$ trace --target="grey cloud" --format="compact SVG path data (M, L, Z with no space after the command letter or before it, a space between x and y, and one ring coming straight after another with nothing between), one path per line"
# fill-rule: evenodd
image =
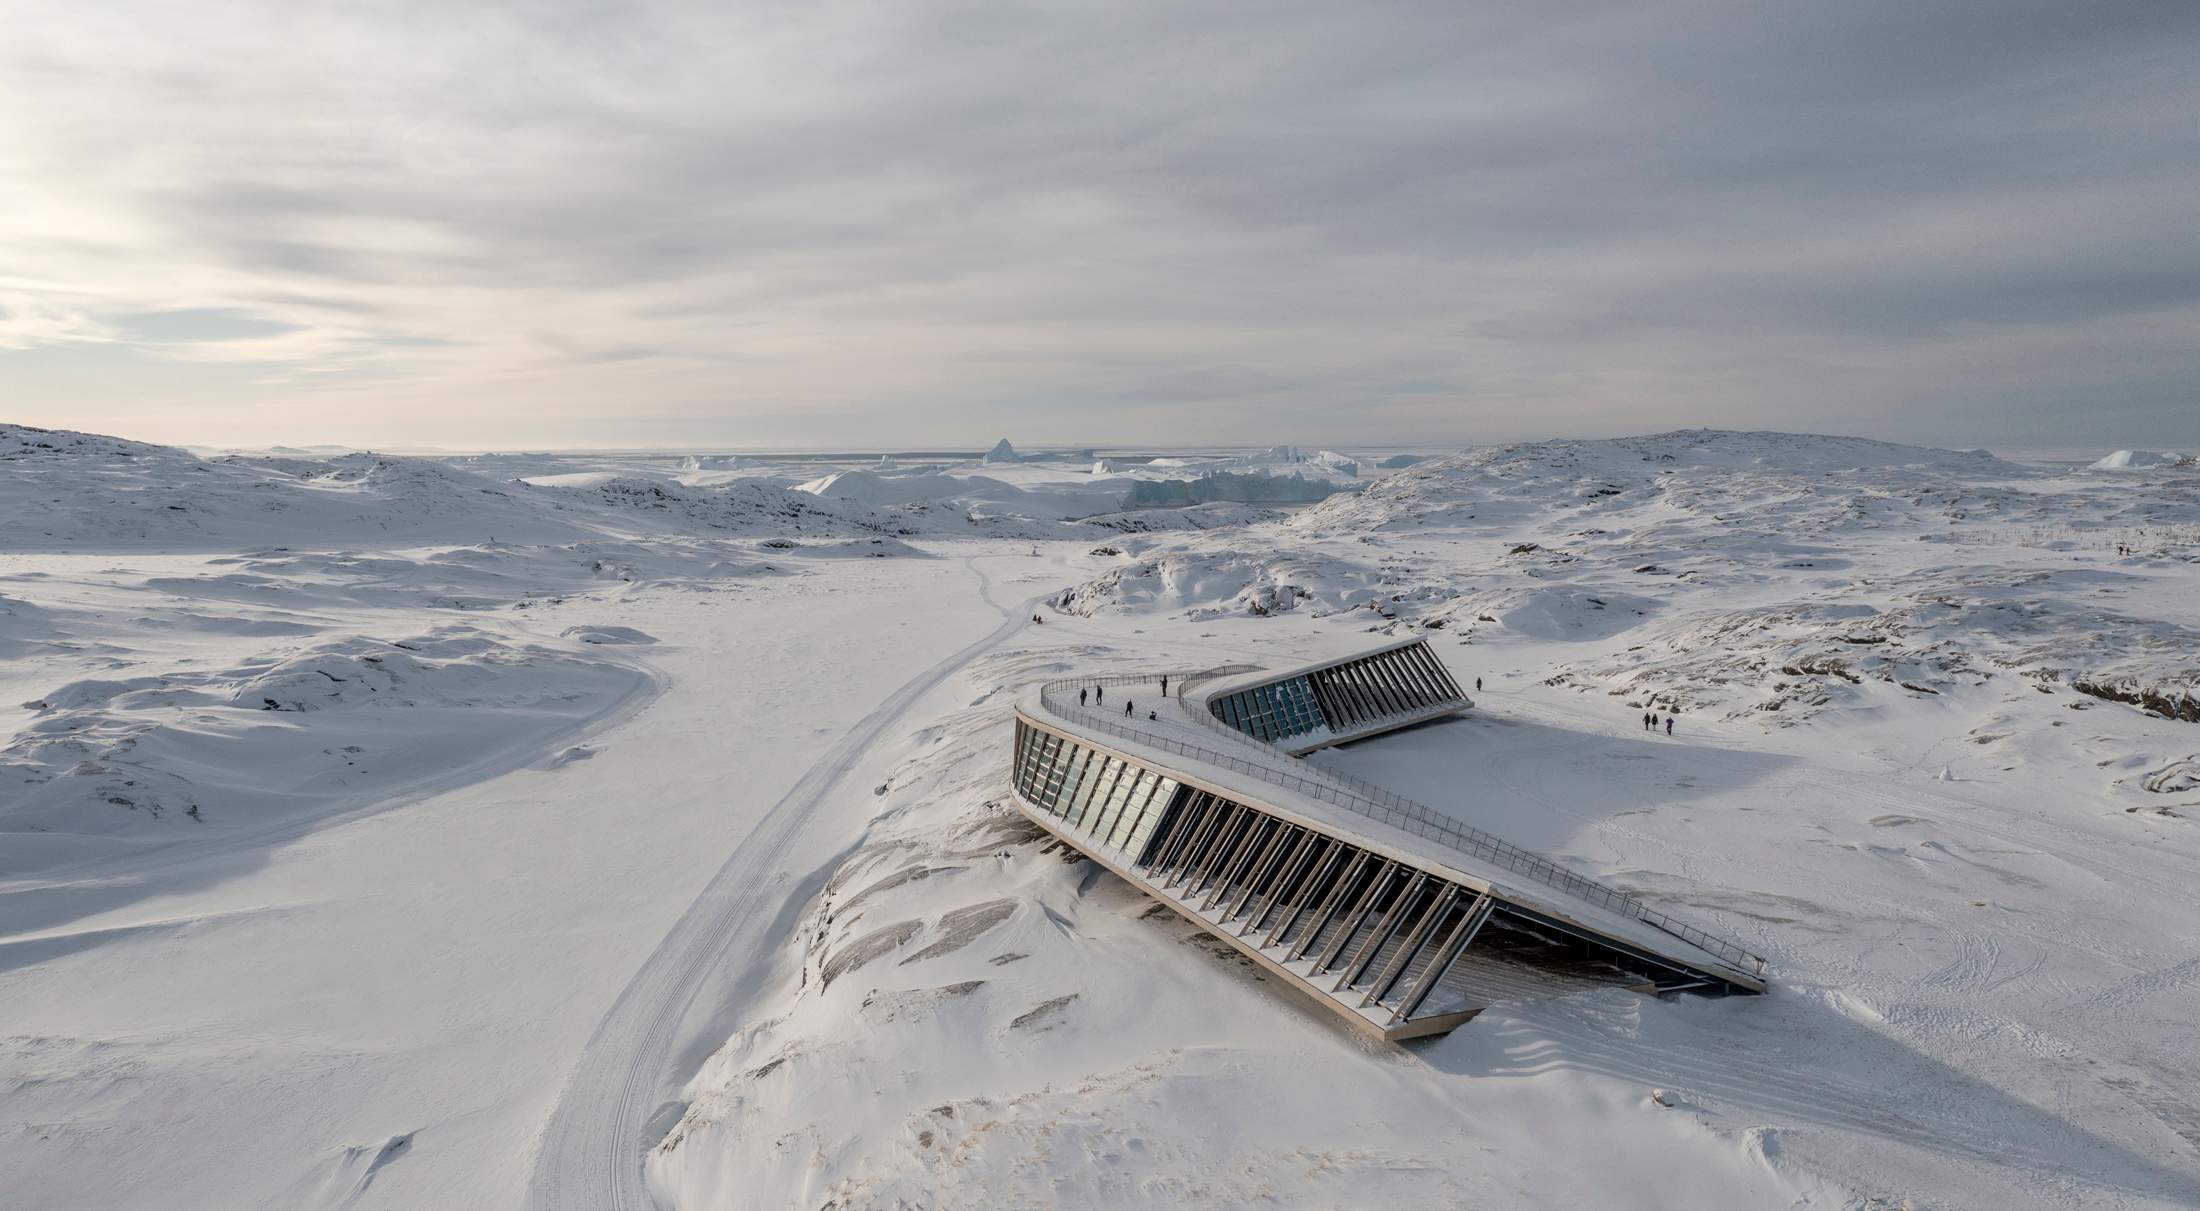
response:
M426 8L289 20L284 37L157 26L176 48L151 62L89 62L37 41L0 64L11 108L57 114L90 97L90 118L53 118L40 187L89 191L160 235L151 251L206 297L116 299L109 311L213 310L328 336L275 354L422 360L383 388L398 417L458 396L520 416L545 391L651 392L654 406L738 433L751 394L791 433L804 404L861 412L976 439L1013 413L1035 440L1100 438L1113 413L1144 442L1263 420L1285 435L1349 438L1352 424L1426 426L1432 440L1640 417L1782 425L1785 417L1947 441L2000 398L2009 422L2052 428L2072 397L2127 399L2142 441L2194 438L2200 341L2199 5L2012 2L1787 6L1679 0L1664 3L1114 6L1069 12L932 2L890 6L569 4L493 13ZM2027 386L2003 339L2058 338L2051 373ZM126 251L50 253L56 291ZM94 238L0 225L0 253ZM1966 377L1989 348L2008 373Z

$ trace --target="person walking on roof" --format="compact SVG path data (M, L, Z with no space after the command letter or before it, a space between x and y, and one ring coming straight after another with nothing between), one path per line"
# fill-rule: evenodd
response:
M1133 701L1126 699L1124 712L1127 717L1133 713L1134 705Z
M1095 705L1099 705L1104 699L1104 687L1096 687L1094 689L1094 701Z
M1165 699L1167 695L1168 683L1168 675L1162 675L1160 679L1160 692Z
M1079 697L1080 707L1085 706L1087 701L1088 693L1087 689L1081 688Z

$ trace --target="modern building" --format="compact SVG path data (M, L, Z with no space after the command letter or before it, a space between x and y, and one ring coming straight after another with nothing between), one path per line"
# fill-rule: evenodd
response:
M1238 668L1172 677L1165 695L1158 677L1066 679L1027 694L1017 707L1011 772L1016 804L1032 820L1363 1030L1394 1040L1449 1031L1495 1000L1554 995L1611 984L1658 992L1764 992L1762 960L1616 891L1423 805L1298 760L1298 754L1453 715L1472 706L1432 651L1418 639L1278 674ZM1142 704L1135 714L1112 713L1122 700Z
M1473 705L1422 638L1414 638L1351 656L1278 674L1253 671L1207 687L1202 697L1210 714L1248 736L1274 745L1295 756L1457 714Z

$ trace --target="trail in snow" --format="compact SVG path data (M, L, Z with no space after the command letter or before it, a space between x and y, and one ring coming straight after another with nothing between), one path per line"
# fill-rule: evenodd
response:
M642 1171L650 1126L678 1117L668 1096L682 1076L671 1069L683 1045L682 1025L705 985L760 957L771 940L757 933L801 890L782 870L785 859L814 817L814 810L888 728L928 691L1023 628L1039 595L1007 611L1002 626L903 684L836 742L775 805L742 842L627 985L592 1035L541 1137L528 1195L531 1208L620 1211L656 1206ZM990 582L971 555L964 561L978 581L980 597L995 607Z

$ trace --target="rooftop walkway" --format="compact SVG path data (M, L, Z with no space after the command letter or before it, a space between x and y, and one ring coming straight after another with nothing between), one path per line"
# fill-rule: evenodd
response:
M1763 960L1617 891L1434 810L1359 780L1320 769L1293 755L1430 721L1472 706L1419 639L1277 674L1242 666L1180 674L1150 676L1059 680L1029 691L1018 705L1012 774L1018 808L1043 827L1365 1030L1392 1040L1448 1031L1493 1002L1614 984L1654 991L1763 992Z

